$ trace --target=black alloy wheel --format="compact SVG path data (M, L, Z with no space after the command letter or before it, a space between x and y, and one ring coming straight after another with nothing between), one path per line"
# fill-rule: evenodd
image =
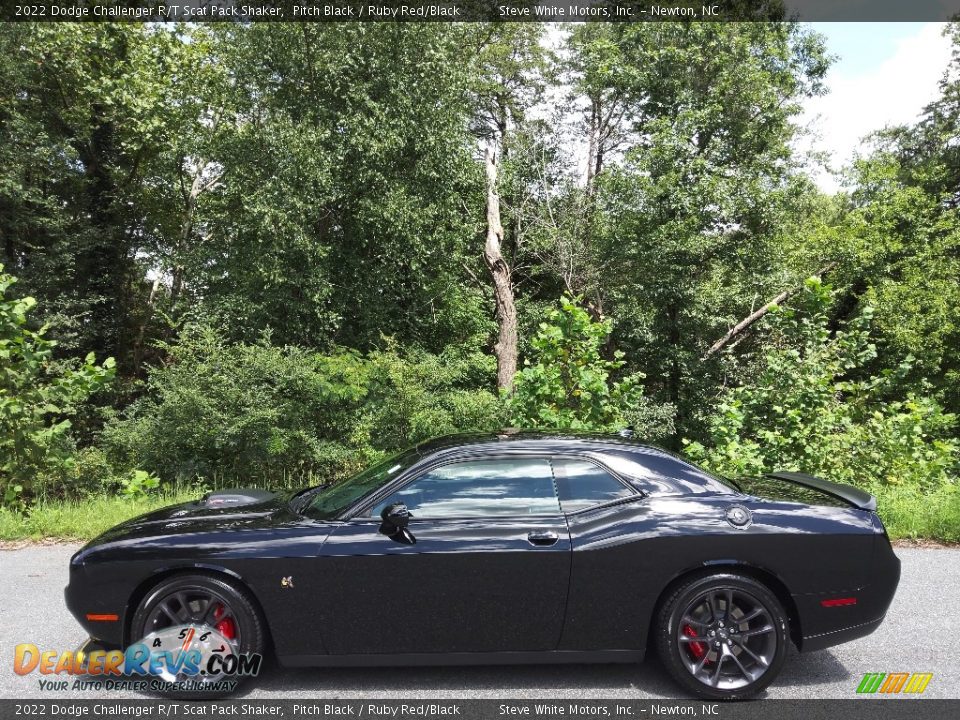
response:
M758 693L773 681L780 671L785 658L787 639L787 620L781 604L766 587L749 577L731 574L695 578L680 587L663 603L658 619L657 642L659 653L667 669L677 682L696 696L712 699L742 699Z
M147 593L135 612L131 625L131 638L134 642L152 633L187 625L213 629L230 642L232 651L237 654L254 653L263 655L266 644L265 628L254 602L245 590L219 577L201 574L174 575L161 582ZM178 692L166 693L173 697L211 699L220 695L204 690L196 692ZM242 676L231 676L226 679L242 681Z

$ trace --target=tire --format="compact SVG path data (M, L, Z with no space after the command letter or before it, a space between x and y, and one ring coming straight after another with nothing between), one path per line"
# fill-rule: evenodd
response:
M716 700L741 700L759 693L777 677L785 660L788 638L786 615L780 603L770 590L754 579L736 574L715 574L694 578L680 585L663 601L656 618L655 634L657 651L668 672L679 685L697 697Z
M151 633L184 624L212 626L226 637L234 640L234 649L239 654L254 653L264 657L266 645L266 629L255 602L245 589L219 577L206 574L193 573L172 576L160 582L146 594L134 614L130 628L131 643L134 643ZM239 682L232 692L218 690L155 690L162 696L180 699L215 699L231 695L245 679L237 674L226 679ZM184 616L196 607L197 614L176 624L161 607L166 603L179 618L181 608ZM215 602L224 606L219 615L214 614L214 620L220 620L217 625L199 616L208 612ZM205 596L211 601L206 607L202 604ZM185 604L176 598L186 598ZM218 612L214 605L213 612Z

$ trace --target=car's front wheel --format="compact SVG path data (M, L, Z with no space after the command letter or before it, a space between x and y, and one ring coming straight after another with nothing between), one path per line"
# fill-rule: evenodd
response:
M656 641L658 652L667 670L680 685L699 698L734 700L752 696L767 687L779 673L785 658L787 639L787 618L779 601L765 586L751 578L735 574L718 574L697 577L679 586L662 604L657 618Z
M237 672L239 658L243 657L261 665L266 642L264 625L251 597L245 590L221 578L203 574L184 574L174 576L162 581L147 593L137 608L131 623L131 638L143 643L151 652L162 651L171 652L172 669L161 673L155 688L162 694L186 699L222 697L228 695L250 674L252 665L246 665L245 670ZM192 652L196 661L196 670L177 664L182 651Z

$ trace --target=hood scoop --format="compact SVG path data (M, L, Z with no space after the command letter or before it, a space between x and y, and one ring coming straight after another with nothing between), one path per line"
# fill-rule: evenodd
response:
M201 499L198 504L202 507L214 509L222 509L256 504L272 499L277 493L260 489L250 488L241 488L239 489L228 489L210 492Z

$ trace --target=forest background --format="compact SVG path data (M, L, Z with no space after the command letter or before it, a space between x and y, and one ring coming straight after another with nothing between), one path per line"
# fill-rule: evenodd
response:
M880 130L844 171L840 192L827 194L811 178L810 159L796 150L803 102L823 92L831 57L809 26L784 22L545 25L533 24L236 24L159 26L131 24L2 24L0 40L0 538L89 537L127 516L224 486L296 487L341 479L376 459L434 435L515 427L611 432L623 427L729 477L790 468L857 485L879 496L881 514L894 536L960 541L960 212L960 24L946 26L954 52L935 99L915 123Z

